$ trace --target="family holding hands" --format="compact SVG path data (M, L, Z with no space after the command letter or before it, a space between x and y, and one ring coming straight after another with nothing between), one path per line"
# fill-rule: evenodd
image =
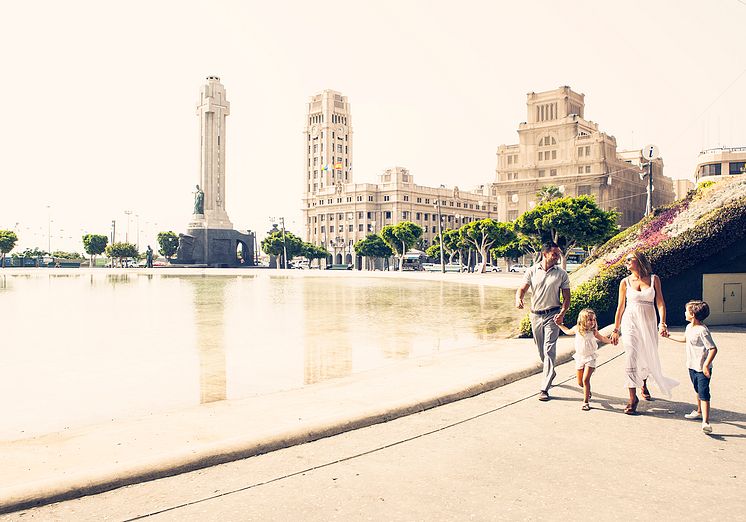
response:
M652 273L651 264L642 252L632 252L626 256L625 263L631 274L621 281L613 331L608 338L599 332L595 312L587 308L579 312L576 326L569 328L564 325L564 317L570 305L570 286L568 274L557 264L561 254L556 243L547 243L542 247L541 260L526 271L522 286L516 291L516 308L523 309L525 292L530 288L532 292L530 316L532 332L544 368L539 401L550 401L549 390L555 375L556 344L560 330L575 337L575 361L578 383L584 390L583 410L590 410L591 387L590 380L596 366L598 341L616 345L622 337L626 354L625 385L629 393L629 401L623 410L625 414L636 415L638 403L637 388L645 400L653 400L646 382L651 378L662 393L668 397L678 382L663 375L658 352L658 335L686 344L687 364L694 389L697 394L697 409L686 415L687 419L701 419L703 432L711 434L712 428L709 422L712 361L718 351L708 328L702 323L709 314L709 306L704 301L691 301L685 305L685 317L689 323L683 337L670 336L666 322L666 307L659 277Z

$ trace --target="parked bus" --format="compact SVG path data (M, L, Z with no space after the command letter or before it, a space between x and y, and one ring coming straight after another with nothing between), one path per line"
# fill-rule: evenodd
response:
M587 252L581 248L572 248L568 250L566 257L566 268L567 272L571 272L578 268L586 259L588 256Z

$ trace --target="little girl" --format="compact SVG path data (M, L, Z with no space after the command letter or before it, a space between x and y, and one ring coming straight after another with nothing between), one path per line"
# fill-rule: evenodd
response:
M563 332L569 335L575 335L575 353L573 357L576 363L578 385L584 389L584 402L581 409L585 411L590 410L589 401L591 395L590 378L596 366L598 344L597 340L607 343L612 343L611 339L600 334L597 329L597 322L595 312L590 309L582 309L579 314L576 326L570 329L563 325L559 325Z

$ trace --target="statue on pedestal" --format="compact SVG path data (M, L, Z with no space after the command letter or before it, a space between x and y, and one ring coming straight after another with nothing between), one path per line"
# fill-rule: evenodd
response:
M204 191L201 190L199 185L196 185L196 190L194 200L194 210L193 214L200 214L198 215L204 214Z

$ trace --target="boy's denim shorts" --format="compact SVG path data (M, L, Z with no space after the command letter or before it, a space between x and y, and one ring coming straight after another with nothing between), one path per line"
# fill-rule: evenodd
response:
M690 378L692 382L694 389L697 393L700 400L705 401L710 401L711 396L710 393L710 378L706 377L703 372L698 372L689 368ZM710 374L713 372L710 369Z

